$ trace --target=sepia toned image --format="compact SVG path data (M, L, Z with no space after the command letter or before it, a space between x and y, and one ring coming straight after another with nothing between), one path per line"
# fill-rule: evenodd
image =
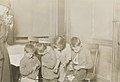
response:
M120 82L120 0L0 0L0 82Z

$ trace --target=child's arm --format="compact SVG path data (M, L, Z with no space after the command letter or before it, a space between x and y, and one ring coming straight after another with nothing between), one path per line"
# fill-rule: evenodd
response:
M23 61L21 61L20 64L20 71L21 75L26 75L24 76L31 74L33 72L34 68L30 67L27 67L25 62Z
M77 70L83 69L87 69L91 68L93 64L92 63L90 57L89 58L90 54L89 51L85 49L86 50L81 51L81 54L84 54L81 56L80 54L78 57L78 65L73 68Z
M79 65L75 66L74 69L79 70L83 68L84 69L91 69L93 67L93 63L90 52L86 49L85 50L81 52L83 54L81 60L80 60L79 61ZM80 56L79 58L80 59Z
M35 72L36 71L40 69L39 68L41 67L41 64L39 60L38 59L37 57L36 59L37 63L36 64L33 68Z
M60 60L59 62L58 58L55 66L53 70L56 74L57 73L59 65L60 65Z
M65 53L66 57L66 61L63 63L66 65L70 62L71 58L71 49L69 44L67 44L66 47L66 55Z
M84 70L85 68L85 66L75 66L74 68L75 70L79 70L83 68Z
M40 61L36 56L37 64L37 65L38 70L41 66L41 62Z
M45 55L48 55L44 58L42 58L42 65L48 68L53 69L55 65L57 60L56 57L55 52L52 50L50 50L48 54Z

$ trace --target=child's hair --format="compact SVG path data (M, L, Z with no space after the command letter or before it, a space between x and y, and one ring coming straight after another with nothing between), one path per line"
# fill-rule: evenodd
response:
M24 48L24 51L28 51L26 50L29 49L34 52L35 52L35 48L33 44L27 43Z
M46 44L42 43L38 43L36 44L37 52L43 53L47 48Z
M79 38L77 37L72 37L71 40L71 46L76 47L76 46L80 46L81 42Z
M57 36L56 38L55 36L54 43L55 47L57 45L61 46L62 44L63 46L67 43L66 42L65 38L61 36Z

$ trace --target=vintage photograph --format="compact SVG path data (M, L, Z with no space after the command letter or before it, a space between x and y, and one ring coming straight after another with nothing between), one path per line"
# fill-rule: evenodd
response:
M120 82L120 23L120 0L0 0L0 82Z

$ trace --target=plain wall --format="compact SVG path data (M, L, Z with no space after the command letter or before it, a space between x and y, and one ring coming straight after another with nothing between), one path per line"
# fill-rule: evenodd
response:
M13 11L14 15L14 24L15 32L15 36L19 37L34 36L38 37L43 36L49 36L52 34L50 33L53 32L55 35L55 30L54 32L55 27L53 27L52 28L52 29L51 28L52 24L56 25L55 24L55 21L54 23L50 21L54 21L50 18L52 18L52 15L50 15L55 13L53 13L54 11L55 10L51 9L54 4L55 3L51 3L55 0L50 0L52 1L48 0L11 0L12 4ZM52 30L54 30L52 32L51 30Z

